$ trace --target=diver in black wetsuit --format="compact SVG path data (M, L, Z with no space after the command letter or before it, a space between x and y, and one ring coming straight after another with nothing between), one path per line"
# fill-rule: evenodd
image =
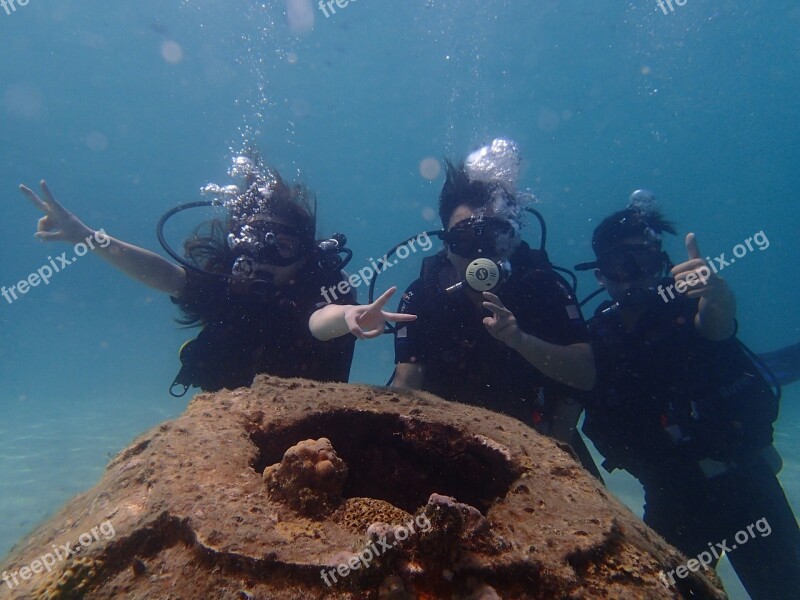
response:
M576 398L594 383L594 366L584 321L570 286L554 271L543 248L534 250L519 238L524 198L515 189L518 160L516 144L502 138L475 152L458 168L448 162L447 177L440 198L440 216L447 231L433 232L445 241L446 249L423 261L421 277L406 290L394 320L403 322L395 329L396 370L392 387L426 390L444 398L508 414L570 445L587 468L600 476L575 427L581 408ZM347 307L335 306L325 308L311 324L312 331L323 339L350 332L362 339L365 327L346 317ZM370 338L383 332L383 321L371 326ZM377 307L387 298L386 294L374 303Z
M594 268L597 277L614 301L602 304L588 324L597 363L597 385L585 403L586 417L583 430L606 459L605 469L624 468L643 484L646 497L644 521L685 554L714 566L723 549L753 600L795 600L800 588L800 530L776 476L782 464L772 445L772 426L778 411L777 397L752 360L736 339L735 301L727 285L701 259L693 233L685 238L690 260L671 268L671 278L662 278L670 262L661 249L661 232L676 232L652 206L638 202L648 195L637 191L630 207L604 220L594 233L593 246L598 260L576 268ZM670 283L688 290L665 303L656 290ZM683 584L680 571L664 574L664 584L680 588Z
M278 173L265 167L255 153L235 158L231 176L241 179L241 184L222 187L211 184L203 188L228 210L225 221L216 219L200 227L184 244L185 258L165 246L178 265L151 252L107 236L94 252L130 277L171 296L184 313L183 324L202 325L201 333L181 349L182 368L170 391L196 386L208 391L251 385L255 374L264 373L280 376L347 382L356 338L348 336L323 342L311 335L308 322L313 313L327 304L320 292L347 280L341 269L347 263L338 256L344 249L345 237L338 234L328 240L316 241L316 224L313 198L303 186L285 184ZM58 203L42 181L42 198L23 185L19 189L45 216L39 220L37 238L78 243L94 232ZM368 305L353 308L361 315L384 317L385 313ZM159 236L163 243L161 228L168 216L180 210L213 202L196 202L171 210L159 224ZM355 292L339 294L334 303L355 304Z
M439 213L445 229L445 250L423 261L421 276L405 291L398 312L417 315L417 320L399 325L395 339L396 371L392 387L426 390L444 398L509 414L549 435L571 444L575 439L575 424L581 405L575 400L594 384L594 363L589 345L585 324L571 289L553 269L543 250L534 250L519 238L523 202L515 187L516 147L508 140L495 140L492 145L476 152L458 167L448 163L446 181L440 196ZM574 448L590 469L594 466L585 448Z

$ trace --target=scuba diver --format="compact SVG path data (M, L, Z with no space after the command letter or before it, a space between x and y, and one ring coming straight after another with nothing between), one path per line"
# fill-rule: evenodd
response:
M432 232L445 240L446 249L423 260L421 276L403 294L398 313L417 316L416 320L399 323L395 331L396 371L391 385L396 388L421 389L452 401L476 405L512 416L560 440L571 442L576 438L575 423L582 407L573 398L594 385L594 365L584 320L569 286L553 269L543 249L535 250L519 238L526 195L515 191L520 161L515 143L500 139L470 155L465 163L455 166L448 161L446 181L440 195L439 214L446 231ZM351 329L335 307L329 310L328 330L341 334ZM584 447L589 465L594 466Z
M595 471L591 458L575 432L575 423L580 412L579 394L592 388L596 374L583 317L570 287L554 270L543 247L536 251L520 238L525 195L516 193L519 158L515 143L500 139L470 155L465 162L457 166L447 162L447 175L439 200L439 216L446 231L443 235L445 249L423 261L420 277L407 288L397 312L417 315L416 321L398 325L395 338L396 371L392 387L424 390L445 398L508 414L546 434L569 444L587 468Z
M344 382L348 380L355 340L350 336L323 342L311 336L308 325L311 314L326 304L319 291L347 280L342 270L352 255L341 233L321 242L316 240L315 204L309 191L302 185L288 186L276 171L264 167L259 157L254 152L235 158L229 175L241 180L241 185L218 186L210 183L202 190L216 199L182 205L168 212L159 222L158 237L177 265L150 251L110 237L110 243L94 248L95 253L131 278L170 296L183 312L182 324L203 326L198 336L183 346L180 353L182 367L169 391L175 396L183 396L191 385L209 391L250 385L256 374L265 373L282 377L301 377L315 380ZM77 243L93 233L83 222L60 205L42 180L42 198L22 184L19 190L46 215L39 220L36 236L43 240ZM185 256L181 256L164 241L163 226L167 219L181 210L208 205L225 207L225 219L216 218L199 226L184 243ZM355 304L355 292L341 295L337 302ZM373 318L373 307L359 306L358 313Z
M625 469L642 483L645 493L644 521L688 557L704 556L713 568L721 555L715 549L727 551L731 564L753 600L795 599L800 585L800 530L776 475L783 464L773 446L773 424L778 414L779 389L774 391L756 357L737 340L736 301L726 282L702 259L694 233L685 238L688 260L673 267L662 247L662 233L676 234L674 226L661 215L650 192L635 191L629 207L608 217L594 230L592 244L597 261L576 266L578 270L594 269L595 276L613 300L601 304L588 324L597 367L597 385L586 398L583 430L604 457L606 470ZM686 582L677 571L668 573L664 581L686 593ZM658 291L669 285L686 291L668 302L663 301ZM749 525L747 544L740 538ZM751 530L758 523L759 537Z

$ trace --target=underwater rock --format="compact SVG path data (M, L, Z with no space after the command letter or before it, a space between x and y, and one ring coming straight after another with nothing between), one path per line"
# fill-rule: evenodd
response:
M69 502L56 516L15 547L0 569L15 577L0 585L0 598L101 599L114 598L300 600L315 598L358 600L626 599L725 598L712 571L693 573L670 588L658 577L686 560L614 498L555 443L513 419L474 407L454 404L425 393L260 376L251 388L197 395L182 416L149 431L112 459L100 484ZM81 552L60 554L41 569L43 557L66 545ZM114 536L88 536L102 523Z

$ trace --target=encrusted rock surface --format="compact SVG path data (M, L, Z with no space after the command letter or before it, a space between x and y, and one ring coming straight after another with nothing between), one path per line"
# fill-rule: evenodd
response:
M72 556L10 588L0 582L0 598L210 600L346 599L351 600L612 599L725 598L713 581L698 573L680 581L681 589L665 587L658 575L686 561L615 499L554 443L514 420L477 408L454 404L423 393L399 393L388 389L262 377L250 388L196 396L182 417L149 431L111 461L99 485L74 500L13 550L0 569L15 573L43 555L108 521L113 525L114 537L96 539L76 556Z

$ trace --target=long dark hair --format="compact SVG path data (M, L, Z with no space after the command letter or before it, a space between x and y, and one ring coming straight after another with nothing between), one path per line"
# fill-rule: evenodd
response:
M229 206L228 215L225 220L215 218L200 224L189 238L184 241L184 254L188 260L206 272L223 275L230 274L238 254L229 247L228 234L236 234L241 227L257 215L266 215L271 218L276 218L297 229L299 234L301 253L306 256L310 255L315 245L316 229L316 200L314 194L302 184L287 185L276 171L271 169L269 190L264 189L262 180L245 180L247 188L236 201ZM224 297L208 297L198 301L179 302L183 315L176 320L183 325L192 326L208 322L223 309Z

